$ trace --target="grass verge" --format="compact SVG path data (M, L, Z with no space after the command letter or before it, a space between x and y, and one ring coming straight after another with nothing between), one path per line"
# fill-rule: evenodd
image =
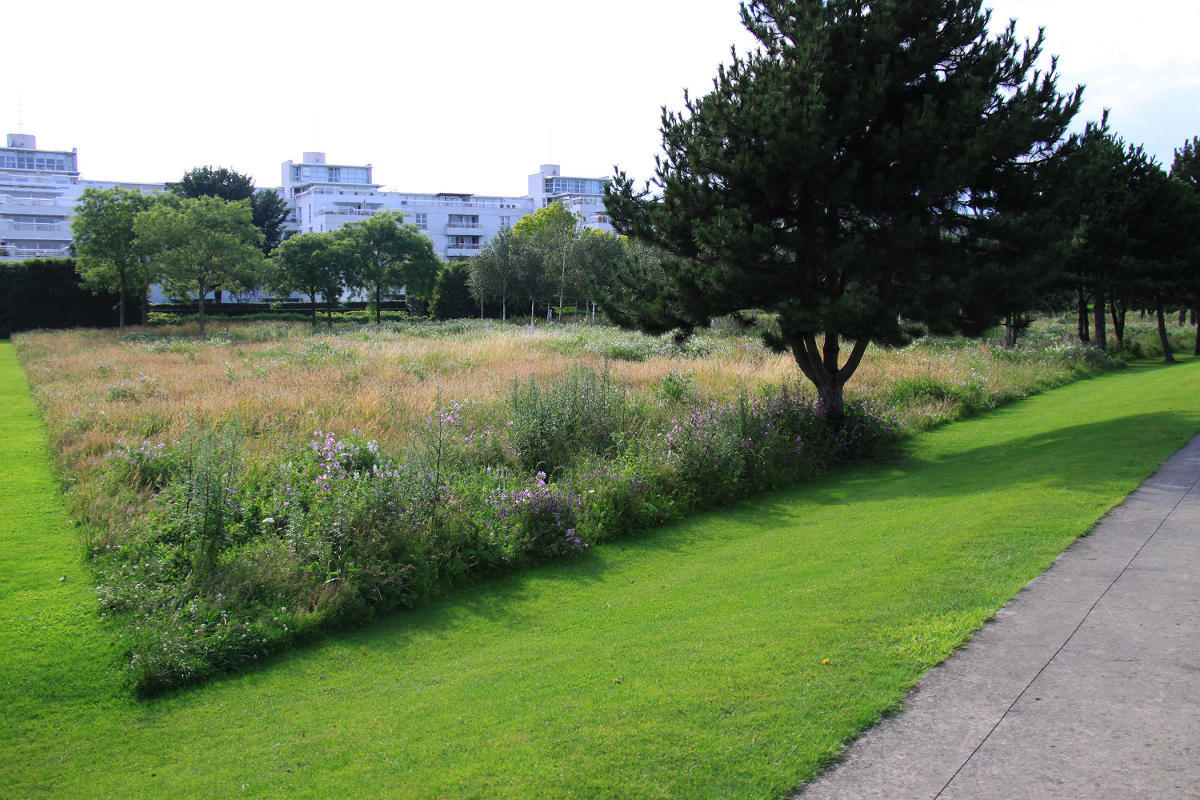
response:
M895 705L906 690L1200 427L1200 369L1194 361L1170 368L1139 367L1083 382L915 438L905 459L850 470L594 551L587 558L553 564L463 591L415 612L396 615L367 630L329 638L271 663L263 670L143 704L124 697L74 542L36 441L22 453L7 448L42 435L7 345L0 361L7 402L1 463L29 462L6 479L21 481L40 469L42 477L18 490L32 517L5 519L0 544L0 620L6 633L0 675L0 701L10 719L0 732L0 795L7 797L330 796L435 797L776 797L808 778L849 737Z

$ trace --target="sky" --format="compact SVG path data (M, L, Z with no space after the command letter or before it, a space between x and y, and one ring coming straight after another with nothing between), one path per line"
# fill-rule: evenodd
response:
M0 79L0 128L35 135L40 148L78 150L80 170L89 179L164 182L200 165L225 166L251 175L261 188L280 184L280 163L313 150L326 152L329 163L374 165L374 181L398 191L525 195L526 177L544 163L560 163L564 175L602 177L618 166L637 179L650 178L660 145L659 109L681 107L684 87L696 95L707 91L718 64L730 61L730 46L746 51L755 42L740 25L737 0L499 0L309 2L305 0L208 0L204 3L60 0L54 4L13 3L4 11L3 75ZM1046 28L1046 51L1059 56L1060 90L1086 85L1081 124L1110 108L1112 128L1169 167L1174 149L1200 132L1200 49L1194 47L1200 5L1189 0L985 0L999 26L1015 16L1022 36Z

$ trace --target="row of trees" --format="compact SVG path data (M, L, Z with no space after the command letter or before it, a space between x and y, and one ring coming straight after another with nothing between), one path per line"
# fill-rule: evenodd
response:
M549 314L556 300L560 315L566 298L571 298L577 308L582 300L591 311L596 301L608 291L612 267L627 255L629 250L637 246L618 236L582 226L577 218L560 203L553 203L522 218L510 229L502 229L467 266L464 278L471 295L478 303L490 302L499 304L502 319L507 319L509 303L528 305L531 324L538 304L547 305Z
M84 286L96 290L110 290L119 294L119 326L124 329L128 297L142 298L144 321L149 286L160 283L167 295L197 299L201 334L205 335L205 296L211 292L259 287L284 296L296 291L311 297L314 320L317 295L335 302L345 289L366 292L375 302L377 322L379 302L389 293L404 288L411 294L428 297L441 267L429 239L395 213L384 213L328 234L302 234L281 242L286 208L274 190L256 191L250 179L230 170L205 167L190 171L165 194L150 196L119 188L84 190L73 224L78 270Z
M375 321L379 323L381 303L389 293L403 289L408 296L426 299L431 296L443 265L434 252L431 240L413 225L404 223L400 212L379 212L359 223L347 225L332 232L298 234L284 240L274 254L264 284L280 295L299 293L308 297L315 327L318 294L331 304L346 290L362 291L370 297L375 311Z
M127 299L133 295L142 298L144 322L149 285L160 281L171 295L202 298L208 291L245 286L259 273L262 259L280 243L287 212L283 199L273 190L256 190L251 178L226 168L200 167L188 172L163 195L147 196L126 188L85 189L72 224L79 274L84 286L98 291L113 291L119 294L119 327L124 331ZM201 303L201 325L203 329L203 307Z
M993 36L981 0L755 0L741 4L742 21L761 46L718 71L711 92L661 116L663 149L653 181L640 189L618 169L605 200L616 229L666 254L654 265L627 258L616 263L612 291L599 298L614 319L650 332L686 334L713 318L757 307L774 321L763 333L769 345L791 353L834 419L842 416L844 388L870 343L902 343L916 329L975 332L1004 321L1014 338L1027 314L1070 291L1080 310L1082 336L1089 303L1094 312L1092 340L1103 346L1107 311L1119 326L1129 308L1150 307L1162 318L1166 308L1197 304L1197 208L1195 139L1180 150L1171 174L1109 131L1106 118L1063 140L1082 99L1082 86L1060 95L1054 59L1041 69L1042 36L1021 42L1013 22Z

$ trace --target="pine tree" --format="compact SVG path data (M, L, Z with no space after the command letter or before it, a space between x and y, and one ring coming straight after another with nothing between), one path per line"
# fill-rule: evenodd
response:
M658 158L653 184L638 192L624 172L618 171L605 198L616 229L668 251L663 264L668 280L648 304L615 310L648 331L690 330L714 317L754 307L773 313L778 325L767 333L768 343L791 353L834 419L842 417L843 389L870 342L893 343L905 339L905 323L919 320L936 330L960 326L963 286L970 277L970 262L960 250L975 221L994 210L998 196L1036 163L1049 157L1079 105L1081 89L1066 98L1057 92L1054 66L1044 73L1035 67L1044 40L1018 42L1014 24L992 37L980 0L943 0L915 3L904 0L757 0L741 5L742 21L762 46L719 70L710 93L661 118L664 154ZM849 358L841 360L841 340L852 342Z
M1191 308L1192 321L1196 328L1194 347L1194 354L1200 357L1200 275L1200 218L1188 225L1192 248L1190 252L1190 263L1186 265L1185 279L1183 288L1184 300ZM1179 181L1191 189L1193 198L1200 202L1200 137L1194 137L1175 151L1173 164L1171 170L1171 177Z

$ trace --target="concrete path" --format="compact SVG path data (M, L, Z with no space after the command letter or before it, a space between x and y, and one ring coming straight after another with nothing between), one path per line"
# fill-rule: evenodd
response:
M841 761L794 796L804 800L874 798L885 800L990 800L1200 798L1200 437L1195 438L997 614L965 648L929 673L907 697L904 711L880 724L847 749Z

